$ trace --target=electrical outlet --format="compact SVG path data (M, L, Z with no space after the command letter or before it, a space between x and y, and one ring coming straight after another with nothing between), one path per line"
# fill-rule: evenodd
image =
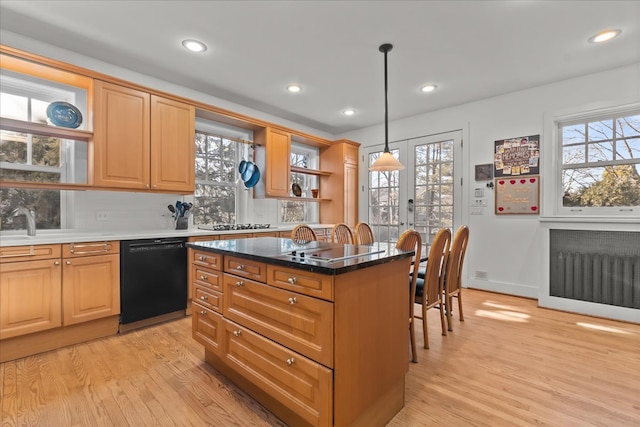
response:
M101 222L108 222L109 220L109 211L96 211L96 221Z

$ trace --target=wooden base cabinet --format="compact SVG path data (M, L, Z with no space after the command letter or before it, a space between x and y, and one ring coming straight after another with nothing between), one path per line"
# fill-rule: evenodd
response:
M364 426L385 425L404 405L404 380L409 364L408 309L408 286L394 286L405 282L411 259L406 258L338 275L331 275L275 265L235 256L209 253L223 258L216 263L217 284L222 283L222 313L217 307L213 310L194 299L193 337L205 346L205 361L226 376L288 424L298 426ZM196 290L201 287L193 281Z
M61 306L61 269L58 249L57 259L4 263L0 263L0 340L54 328L61 326L62 313Z

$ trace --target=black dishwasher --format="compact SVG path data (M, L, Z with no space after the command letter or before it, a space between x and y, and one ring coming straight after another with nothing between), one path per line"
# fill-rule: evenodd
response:
M128 324L186 309L187 295L187 257L186 238L166 238L162 239L150 239L121 241L121 250L120 254L121 268L120 292L121 304L120 324Z

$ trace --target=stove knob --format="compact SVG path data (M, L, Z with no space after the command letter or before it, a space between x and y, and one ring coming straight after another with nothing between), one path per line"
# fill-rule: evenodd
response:
M299 255L302 259L305 255L305 253L304 252L300 252L300 255Z
M296 252L294 249L291 253L291 255L295 257L296 256Z

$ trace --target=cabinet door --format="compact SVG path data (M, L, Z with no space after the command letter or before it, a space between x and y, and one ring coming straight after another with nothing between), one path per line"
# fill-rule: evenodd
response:
M0 339L4 339L57 327L61 326L61 275L60 260L48 260L8 263L0 264Z
M265 177L265 191L267 196L276 197L288 197L290 193L290 134L276 130L271 129L267 129L266 155L266 164L264 173Z
M100 187L110 187L136 189L149 189L150 141L150 95L147 93L96 80L95 87L94 137L92 162L94 171L93 176L93 185Z
M194 106L152 95L151 100L151 190L176 191L188 193L193 193L195 189L195 110Z
M358 221L358 168L357 164L344 163L344 222L353 228L354 228Z
M90 256L64 260L63 277L64 324L69 325L119 314L120 308L119 254L110 255Z
M224 327L223 322L223 316L210 309L194 302L193 304L192 331L192 336L195 340L204 345L205 349L212 351L216 355L221 357L223 353L222 348L222 331Z

